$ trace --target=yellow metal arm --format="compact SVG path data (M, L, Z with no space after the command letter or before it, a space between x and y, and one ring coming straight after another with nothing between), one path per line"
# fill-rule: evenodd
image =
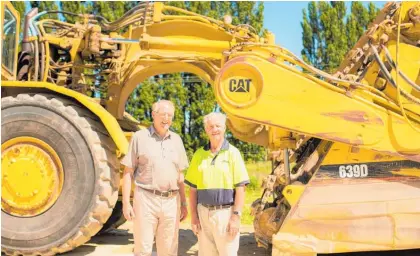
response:
M216 79L215 88L217 99L223 109L230 115L245 121L265 125L271 129L280 128L294 132L324 139L363 147L379 151L393 153L420 162L420 143L412 143L416 141L420 142L420 134L409 126L401 115L375 103L376 96L366 91L341 88L296 70L269 56L249 54L244 53L234 57L227 62L221 70ZM418 115L413 115L413 120L418 127ZM394 105L389 101L390 106ZM235 122L230 125L235 126Z

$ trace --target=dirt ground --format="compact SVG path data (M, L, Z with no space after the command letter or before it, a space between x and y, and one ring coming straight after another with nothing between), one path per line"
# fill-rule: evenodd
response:
M133 245L133 240L132 223L127 222L118 229L110 232L106 234L93 237L88 243L70 252L62 254L64 256L80 256L84 255L95 256L103 256L108 255L125 256L132 255ZM258 248L254 239L253 226L242 226L241 231L240 246L238 255L242 256L261 255L261 256L270 255L264 248ZM198 254L198 245L197 238L190 229L188 223L182 223L179 233L179 256L196 255Z
M133 243L132 222L127 222L118 229L112 231L106 234L93 237L89 242L83 245L72 251L60 255L64 256L105 256L109 255L120 256L132 256ZM253 226L242 226L241 231L240 246L238 256L252 256L250 255L267 256L271 254L268 251L262 248L258 248L255 242L253 230ZM179 256L183 256L198 255L198 243L196 237L189 228L189 224L183 222L180 229L179 246ZM328 254L328 256L411 256L420 256L420 249L415 250L380 252L365 252L355 253L333 254ZM158 255L154 252L152 256L156 256ZM327 256L324 254L319 254L319 256Z
M63 256L105 256L109 255L120 256L132 256L133 243L132 222L127 222L118 229L112 231L107 234L93 237L88 243L68 253L60 254ZM241 231L240 246L238 256L249 256L254 255L263 256L267 256L271 254L266 250L262 248L258 248L255 242L253 230L253 226L242 226ZM181 223L179 242L179 256L183 256L198 255L198 243L196 237L189 228L189 223ZM411 256L420 256L420 249L415 250L380 252L363 252L355 253L333 254L328 254L328 256ZM319 254L319 256L327 256L324 254ZM158 256L154 251L153 256Z

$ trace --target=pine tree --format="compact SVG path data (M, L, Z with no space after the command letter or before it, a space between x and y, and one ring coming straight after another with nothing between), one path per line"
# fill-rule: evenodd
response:
M365 8L361 2L352 2L351 7L351 12L347 20L346 28L346 32L348 36L348 49L351 49L353 46L368 27L371 22L375 19L379 11L373 3L369 3L368 8Z
M183 81L181 73L171 74L172 75L165 74L161 76L157 79L157 83L158 87L156 91L157 99L166 99L171 101L175 104L176 108L174 119L172 125L172 130L179 134L183 134L183 130L185 122L185 114L182 110L186 103L188 95L187 89L183 85Z
M185 82L185 87L188 93L188 97L184 109L186 116L186 126L184 132L185 137L184 142L189 156L192 156L195 150L207 143L206 135L204 130L203 121L203 117L207 114L215 110L216 106L215 97L210 87L206 82L199 79L193 74L184 74L184 81L192 81L190 82Z
M84 3L80 1L61 1L61 10L71 12L77 14L85 13ZM64 15L65 18L67 22L72 23L76 23L74 22L80 19L76 16L70 15Z
M110 22L114 21L121 17L126 11L125 7L126 8L130 7L123 1L97 1L93 2L93 9L95 14L100 15L106 19Z
M158 88L157 84L154 80L154 78L149 78L136 88L131 95L127 102L126 111L138 120L142 121L142 124L147 126L151 124L152 116L152 105L156 100L156 89Z
M231 3L230 9L231 7L231 15L233 15L232 24L237 25L242 24L246 24L250 25L255 29L257 34L261 34L263 25L263 15L264 7L262 2L238 1L233 2L229 2Z
M318 68L331 73L339 66L345 55L353 46L364 32L376 16L378 11L374 4L370 3L367 8L361 2L352 2L350 11L347 15L346 7L344 2L310 2L308 5L308 10L303 9L303 20L301 24L303 31L302 35L303 43L303 48L301 52L303 59L307 62Z
M304 48L301 53L305 62L311 63L314 66L321 69L323 68L322 63L322 57L324 54L324 48L322 47L321 32L318 10L318 6L316 2L310 2L308 5L308 14L304 8L303 12L303 21L301 25L303 29L303 44Z
M323 69L328 72L332 72L341 62L347 50L345 46L347 44L346 37L345 25L342 17L345 17L346 11L345 2L333 2L329 3L325 2L319 2L320 22L320 28L322 31L321 37L323 41L324 53L322 56Z
M375 21L374 20L377 16L380 11L371 1L368 6L368 16L369 22Z

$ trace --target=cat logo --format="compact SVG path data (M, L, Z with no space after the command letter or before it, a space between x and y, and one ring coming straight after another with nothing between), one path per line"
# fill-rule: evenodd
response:
M231 79L229 82L229 91L232 92L249 92L250 90L250 84L252 81L252 79Z

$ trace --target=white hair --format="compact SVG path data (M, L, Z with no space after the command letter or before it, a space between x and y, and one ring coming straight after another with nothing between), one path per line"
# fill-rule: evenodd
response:
M226 126L226 120L227 118L225 114L218 112L214 112L210 113L205 116L204 115L203 122L205 128L209 120L213 119L220 120L223 124L225 128Z
M160 100L158 101L154 103L153 103L152 107L152 111L158 113L160 108L163 104L168 104L174 111L175 109L173 102L172 102L168 100Z

